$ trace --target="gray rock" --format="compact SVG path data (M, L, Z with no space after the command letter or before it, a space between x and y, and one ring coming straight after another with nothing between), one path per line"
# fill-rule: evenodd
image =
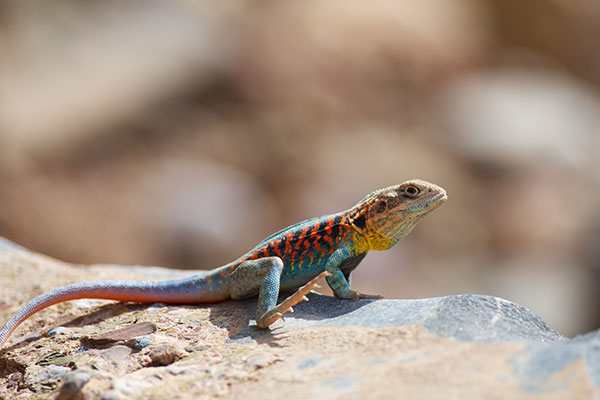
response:
M562 371L572 363L581 360L586 364L591 379L596 388L600 388L600 330L591 333L556 343L541 344L529 343L518 356L511 361L514 366L514 372L520 379L522 388L527 391L536 392L554 375Z
M275 326L278 332L288 332L321 326L384 328L415 324L419 324L436 337L467 342L508 343L524 343L525 347L519 354L508 361L513 367L513 371L525 392L538 393L549 379L576 361L584 362L594 386L600 390L600 330L595 332L569 339L552 330L541 318L524 307L498 297L478 295L460 295L414 300L364 300L346 301L312 293L308 296L310 301L296 304L294 313L286 314L284 323L278 322ZM233 338L232 342L247 343L249 338L260 341L270 334L251 325ZM256 302L247 302L248 312L253 312Z
M51 337L65 332L68 330L66 327L59 326L51 329L47 332L47 336Z
M383 328L413 324L421 324L431 333L439 337L467 341L502 342L530 341L539 343L564 340L566 338L549 328L541 318L522 306L493 296L475 295L459 295L435 298L408 300L358 300L348 301L311 293L309 297L310 301L297 304L294 308L295 312L285 314L285 323L278 326L287 331L322 326L354 326L374 328ZM249 327L238 336L242 340L255 327ZM252 313L256 302L248 302L248 312Z
M150 337L145 336L145 337L134 338L130 345L129 341L127 344L131 346L133 348L138 351L150 345L151 341Z
M92 371L80 370L77 370L70 372L64 376L63 381L63 386L69 387L70 389L78 391L82 389L85 384L91 379L94 374Z
M62 386L60 387L59 394L56 400L68 400L79 399L83 397L81 391L83 388L90 380L95 373L92 371L80 370L76 370L66 374L62 380Z
M127 359L131 353L131 349L129 347L122 345L116 345L104 351L99 356L108 361L122 361Z
M62 366L52 365L45 366L36 368L29 368L25 378L25 382L29 385L52 381L59 379L69 372L70 368Z

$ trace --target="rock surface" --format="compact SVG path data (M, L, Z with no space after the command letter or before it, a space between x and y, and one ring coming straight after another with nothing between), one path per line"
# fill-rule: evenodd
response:
M0 354L0 399L58 398L103 399L169 398L179 399L214 398L352 398L464 399L469 398L520 399L552 398L587 399L600 396L600 334L596 332L570 339L561 336L524 307L490 296L462 295L416 300L368 300L346 301L312 293L309 301L297 305L294 312L268 330L259 330L253 321L256 300L231 301L210 305L144 305L97 301L74 301L49 308L31 317L16 331ZM3 242L0 249L1 289L0 320L4 320L22 304L35 295L60 285L91 279L153 279L157 277L189 275L191 271L174 271L106 266L79 267L63 263ZM49 336L45 332L58 326L66 327ZM110 341L85 340L94 337L111 337Z

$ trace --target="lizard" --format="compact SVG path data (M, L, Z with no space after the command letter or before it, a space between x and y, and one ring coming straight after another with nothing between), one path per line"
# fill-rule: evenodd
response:
M76 283L51 290L36 297L17 310L0 329L0 350L14 330L30 316L51 305L75 299L91 298L143 303L193 304L242 299L258 296L256 316L256 325L260 328L267 328L287 312L293 311L293 306L302 301L308 301L307 294L318 286L318 281L324 278L336 297L343 299L379 299L384 297L357 292L350 288L350 275L370 250L388 250L410 233L422 218L447 200L447 195L443 188L422 180L415 179L371 192L353 207L344 211L299 222L269 236L237 260L223 266L187 278L161 281L143 281L111 280ZM279 291L292 291L297 291L278 304Z

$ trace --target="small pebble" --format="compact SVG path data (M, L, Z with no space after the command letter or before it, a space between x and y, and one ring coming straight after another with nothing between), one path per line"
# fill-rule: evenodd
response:
M262 368L267 366L269 362L270 361L266 358L268 357L261 356L257 356L259 357L254 357L246 361L246 365L257 368Z
M184 348L185 351L189 353L191 353L195 351L196 350L193 346L189 345L186 345Z
M165 344L152 349L148 355L150 358L152 365L157 366L164 366L169 365L178 360L182 358L184 354L184 350L177 346L170 344Z
M105 350L99 356L108 361L119 361L127 359L131 353L131 349L129 347L122 345L118 345Z
M52 329L47 332L47 336L51 337L56 335L59 334L63 333L67 331L67 328L60 326Z
M138 351L150 345L152 340L148 337L141 337L139 338L135 338L133 342L133 348Z

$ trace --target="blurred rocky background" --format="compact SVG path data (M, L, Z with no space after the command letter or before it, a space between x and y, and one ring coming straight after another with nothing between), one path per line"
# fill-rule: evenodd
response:
M0 235L41 253L76 263L109 263L211 268L235 259L267 235L299 220L348 208L372 190L418 176L444 186L450 201L425 220L407 239L388 252L372 253L353 274L353 288L394 298L417 298L462 293L482 293L500 296L529 307L562 333L572 335L600 327L600 9L596 1L518 0L374 0L366 3L335 0L276 1L132 0L80 1L8 0L0 3Z

